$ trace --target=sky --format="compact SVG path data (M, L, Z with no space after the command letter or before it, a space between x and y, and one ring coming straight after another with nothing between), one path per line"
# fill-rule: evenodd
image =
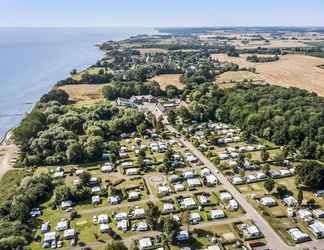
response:
M0 0L0 27L119 27L123 26L128 27L155 27L232 26L324 26L324 0Z

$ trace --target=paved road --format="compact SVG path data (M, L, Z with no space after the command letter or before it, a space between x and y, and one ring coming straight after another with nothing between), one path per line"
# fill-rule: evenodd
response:
M212 170L226 190L232 193L233 197L237 200L246 212L248 217L254 221L257 225L264 235L267 241L270 248L274 250L292 250L309 248L310 249L324 250L324 240L315 240L308 242L300 244L294 247L288 246L272 228L268 223L254 208L245 198L229 181L222 173L218 171L214 164L207 159L193 144L188 141L183 137L177 139L190 150L194 154L198 157L203 164ZM169 125L165 127L172 132L178 132L176 129Z

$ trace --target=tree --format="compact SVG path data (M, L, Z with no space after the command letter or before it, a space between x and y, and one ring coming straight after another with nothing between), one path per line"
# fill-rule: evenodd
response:
M296 180L299 184L304 185L312 189L322 189L324 186L324 169L323 165L316 161L305 161L300 164L297 165L296 168L295 172L297 177Z
M269 193L273 190L275 183L273 179L272 178L268 178L264 183L264 186L265 188L268 192Z
M81 161L83 157L83 153L81 145L77 142L76 142L69 145L66 151L66 156L69 163L77 163Z
M269 153L266 149L262 149L260 152L260 156L262 161L267 161L268 160L270 156Z
M175 124L177 116L175 111L174 110L170 110L168 113L168 120L171 124Z
M168 148L164 155L163 162L163 168L162 168L167 176L171 170L172 172L173 168L172 163L173 163L172 156L173 158L174 152L172 149L173 148Z
M297 201L298 201L298 205L301 206L303 201L303 191L299 188L298 192Z
M113 241L109 243L105 246L105 250L126 250L128 249L124 244L122 241Z
M64 105L68 103L69 96L64 90L60 89L52 89L51 91L41 97L40 102L47 103L51 101L55 101L59 102L59 103Z
M158 207L153 203L149 201L147 204L148 208L146 211L147 214L146 218L147 224L151 225L152 227L152 229L156 229L159 223L161 213Z
M261 168L263 173L267 175L269 172L271 168L269 164L264 164L264 166L263 164Z

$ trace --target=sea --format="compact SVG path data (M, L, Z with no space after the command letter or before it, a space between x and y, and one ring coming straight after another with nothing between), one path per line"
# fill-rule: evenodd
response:
M57 81L68 77L71 70L74 69L80 70L90 66L103 56L102 52L94 45L110 40L121 40L133 35L144 34L154 34L158 32L152 28L0 28L0 142L8 130L17 126L26 113L32 109L33 105L41 96L49 91Z

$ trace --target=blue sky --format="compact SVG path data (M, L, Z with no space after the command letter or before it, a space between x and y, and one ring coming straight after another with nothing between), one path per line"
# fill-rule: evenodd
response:
M76 26L81 27L85 27L138 26L154 27L161 26L276 26L280 25L287 26L324 26L324 0L0 0L0 26L5 27L11 26L20 27L72 27Z

